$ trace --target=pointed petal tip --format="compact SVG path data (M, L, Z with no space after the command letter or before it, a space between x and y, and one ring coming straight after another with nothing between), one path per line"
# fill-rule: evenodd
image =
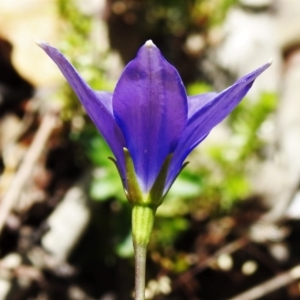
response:
M261 66L257 69L248 74L241 78L237 80L235 84L233 86L236 84L243 84L252 82L260 75L266 70L270 67L273 61L272 59L269 59L269 61ZM229 88L231 88L230 86Z
M146 40L145 46L148 48L156 47L152 40L148 40L147 42Z
M49 45L47 42L40 40L35 40L35 42L39 47L43 48Z
M259 72L258 76L260 74L271 66L273 62L273 58L269 58L269 60L259 68L255 71L254 72L260 71Z
M255 74L255 78L252 79L255 79L257 77L272 65L273 61L273 58L270 58L267 62L260 67L254 71L245 76L245 77L249 77L249 79L253 76L250 76Z
M273 58L272 57L260 68L262 73L264 71L267 69L271 66L273 62Z
M272 65L273 61L273 58L271 57L266 64L267 65L269 66Z

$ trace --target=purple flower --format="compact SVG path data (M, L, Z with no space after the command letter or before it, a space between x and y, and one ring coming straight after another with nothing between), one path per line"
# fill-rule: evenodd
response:
M56 49L45 43L39 44L58 66L100 132L110 147L115 157L117 166L122 177L125 191L131 188L130 176L134 173L140 192L145 195L153 193L153 185L157 191L161 199L169 189L182 168L184 161L188 155L209 133L220 122L233 110L246 94L258 76L269 67L270 63L266 64L237 81L231 86L220 93L208 93L195 96L187 96L181 79L176 69L166 61L159 50L151 41L147 41L138 52L137 57L126 66L119 80L113 93L95 91L90 88L64 56ZM124 148L128 149L124 156ZM128 153L131 158L128 163Z

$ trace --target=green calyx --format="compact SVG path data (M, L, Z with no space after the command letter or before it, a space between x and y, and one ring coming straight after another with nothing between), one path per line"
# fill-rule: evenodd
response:
M127 188L125 189L125 193L129 202L133 205L141 203L143 203L143 194L139 186L134 167L132 159L129 152L127 148L123 148L124 153L125 157L126 171L126 178Z
M169 154L165 160L155 181L152 187L149 192L145 194L141 191L136 175L133 162L128 149L123 148L125 157L126 169L126 177L127 189L124 191L130 203L135 206L135 205L151 207L155 210L163 202L164 196L164 189L170 163L173 154Z
M134 207L133 205L132 216L132 230L133 244L135 248L138 244L138 246L147 247L148 243L149 243L153 226L154 222L155 214L155 210L151 207L135 205Z

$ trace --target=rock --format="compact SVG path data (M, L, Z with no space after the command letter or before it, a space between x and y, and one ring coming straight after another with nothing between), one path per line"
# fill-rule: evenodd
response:
M86 189L89 175L86 174L85 177L81 178L66 194L64 198L49 217L48 222L50 229L45 235L42 240L43 247L61 261L65 261L73 250L84 231L90 219L90 211Z
M56 67L34 42L39 39L54 43L57 38L57 18L55 2L50 0L39 0L41 1L29 0L20 1L14 0L2 0L0 3L0 35L6 38L11 42L14 47L14 51L12 56L13 64L17 67L17 71L35 85L51 85L59 79Z
M300 48L289 57L281 87L282 87L280 103L276 115L275 131L276 133L276 150L273 158L266 162L257 170L255 182L255 187L256 191L260 190L265 202L271 209L263 218L266 221L273 222L278 221L290 214L288 207L298 188L300 180L300 162L299 158L300 148L300 100L298 96L300 93Z
M274 37L277 41L277 43L282 50L285 51L295 46L300 44L300 17L299 19L300 11L300 1L296 0L277 0L276 2L274 19L275 25L275 30Z
M21 258L20 254L16 253L10 253L2 259L1 263L1 267L8 269L14 269L20 266L22 262L22 258Z
M259 13L255 13L249 12L240 8L232 8L229 12L223 27L223 39L216 51L216 59L217 63L221 68L226 70L236 78L241 77L267 62L272 58L273 60L273 65L257 79L252 89L251 89L248 97L257 98L262 91L273 92L278 92L282 66L281 52L277 44L276 37L276 30L273 17L269 12Z

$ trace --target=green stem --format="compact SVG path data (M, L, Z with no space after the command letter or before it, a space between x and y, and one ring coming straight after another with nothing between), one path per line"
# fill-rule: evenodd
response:
M149 243L154 221L155 211L153 208L146 206L134 205L132 213L132 230L133 242L135 253L135 300L145 300L145 281L146 261L147 244Z

